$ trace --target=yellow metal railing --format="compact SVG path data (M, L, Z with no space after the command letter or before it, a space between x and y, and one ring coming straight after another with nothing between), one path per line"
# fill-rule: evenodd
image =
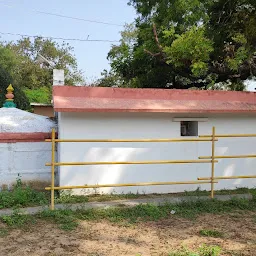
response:
M100 165L132 165L136 164L136 165L155 164L179 164L198 163L210 163L213 161L209 160L173 160L167 161L169 160L165 160L161 161L131 161L113 162L65 162L55 163L55 166L73 166ZM50 163L46 163L46 166L52 166L52 164ZM214 160L214 162L217 162L217 160Z
M143 186L171 185L202 184L211 184L211 198L214 198L214 184L218 182L218 180L225 179L250 178L256 178L256 175L240 176L215 176L215 164L219 161L215 159L230 158L256 158L256 155L225 156L215 156L215 142L220 138L247 137L256 137L256 134L242 134L216 135L215 130L213 126L211 135L202 135L198 138L186 139L142 139L80 139L82 140L74 139L55 139L55 131L56 130L52 129L52 138L44 141L52 143L52 156L51 163L46 163L46 166L51 166L51 186L44 189L51 191L51 209L54 209L54 190L76 189L93 188L118 187ZM104 142L108 143L131 142L157 142L161 143L174 142L211 142L212 146L212 156L200 156L198 160L172 160L150 161L133 161L111 162L55 162L55 143L63 143L77 143L81 142L94 143ZM55 181L54 176L55 166L77 166L100 165L130 165L137 164L135 165L158 164L191 164L193 163L211 163L211 177L199 177L197 181L182 181L160 182L152 182L117 184L110 184L88 185L88 184L81 186L55 186Z
M175 142L211 142L213 143L219 139L211 138L197 138L185 139L181 138L177 139L176 138L172 139L83 139L79 140L75 139L55 139L55 131L53 128L52 133L52 138L44 141L52 143L52 156L51 163L46 163L46 166L51 166L51 186L45 188L51 191L51 209L54 210L54 191L57 190L73 189L96 188L112 187L137 186L150 186L165 185L200 184L207 184L211 183L213 188L213 184L218 182L214 180L208 181L189 181L155 182L134 183L118 184L108 184L94 185L72 186L55 186L55 182L54 175L55 166L77 166L100 165L130 165L134 164L138 165L155 164L181 164L204 163L212 163L212 166L219 161L213 159L185 160L172 160L150 161L133 161L111 162L55 162L55 144L64 142L65 143L77 143L82 142L93 143L104 142L108 143L127 142L125 143L134 142L156 142L160 143Z
M250 175L230 176L214 176L214 160L217 159L230 159L249 158L256 158L256 154L240 155L227 155L219 156L214 154L214 146L215 140L213 139L226 138L239 138L252 137L256 137L256 134L215 134L215 128L213 127L212 135L200 135L199 138L210 138L213 140L213 144L212 142L213 147L212 156L201 156L197 158L202 159L212 159L212 173L211 177L199 177L198 180L208 180L213 181L233 179L245 179L256 178L256 175ZM214 195L214 191L212 187L211 192L211 196L213 199Z

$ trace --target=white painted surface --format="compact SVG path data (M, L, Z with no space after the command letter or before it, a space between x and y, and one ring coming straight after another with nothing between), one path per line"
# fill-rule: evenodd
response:
M51 144L43 142L32 142L30 143L0 143L0 178L0 186L5 185L9 186L15 182L19 174L23 182L30 181L50 182L51 178L50 172L50 168L45 166L45 163L51 161Z
M62 69L53 69L53 86L57 85L61 86L59 85L63 85L65 84L64 79L64 70Z
M245 83L247 87L247 90L250 91L256 92L256 80L254 76L254 79L250 80L246 80L246 83Z
M10 185L15 182L19 173L23 181L39 181L41 182L50 181L50 167L45 167L45 163L51 161L51 144L46 142L4 143L3 144L0 139L0 186L5 185ZM52 128L56 126L55 122L46 117L34 114L15 108L0 108L0 133L28 133L45 132L50 133Z
M182 116L176 115L153 113L144 114L140 113L61 113L59 120L59 138L64 139L132 139L155 138L180 138L180 122L173 122L173 118ZM211 155L211 142L197 142L183 143L61 143L59 149L60 162L103 161L126 161L195 159L203 155ZM211 172L211 163L201 164L157 165L122 165L88 166L61 166L59 175L61 186L70 185L100 184L146 182L181 181L197 180L197 177L209 176ZM187 115L183 117L201 117L208 118L208 122L198 122L199 134L211 134L212 126L216 126L216 132L220 134L227 133L256 133L256 116L236 115L201 115L193 116ZM256 154L256 137L255 138L221 139L216 144L216 155L227 154ZM255 174L256 159L221 159L216 166L216 175L246 175ZM146 193L159 193L178 192L186 190L195 190L199 185L177 185L171 186L128 187L99 189L97 191L108 193L112 192L123 193L133 192ZM240 179L238 180L224 180L216 184L216 189L243 187L255 187L256 179ZM210 184L201 185L201 189L210 189Z
M46 117L27 112L16 108L6 108L2 107L4 108L0 108L0 133L17 133L22 132L26 133L43 132L50 132L51 130L55 125L53 121Z

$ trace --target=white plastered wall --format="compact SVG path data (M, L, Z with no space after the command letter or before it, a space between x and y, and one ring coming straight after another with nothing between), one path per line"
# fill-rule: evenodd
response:
M59 120L59 138L64 139L132 139L155 138L180 138L180 123L172 118L183 117L208 118L198 124L199 134L210 134L214 124L217 134L230 133L256 133L256 116L244 115L179 115L151 113L61 113ZM211 142L191 142L189 143L61 143L59 147L59 161L64 162L99 161L128 161L198 159L198 156L211 155ZM211 163L201 164L137 165L74 166L60 166L59 180L61 186L73 185L148 182L179 181L188 181L195 180L199 177L209 176L211 172ZM235 139L221 139L216 144L216 155L227 154L256 154L256 138L237 138ZM249 158L247 159L221 159L216 166L216 175L244 175L255 174L256 159ZM200 185L175 185L171 186L127 187L97 189L98 192L109 193L113 192L120 193L164 193L194 190ZM216 184L216 189L243 187L255 187L256 179L239 179L237 180L223 180ZM210 189L210 184L201 185L201 189Z
M0 143L0 182L0 186L9 186L16 182L18 175L21 177L22 182L27 182L50 183L51 177L50 168L45 166L45 162L51 162L51 144L44 142L26 142L22 143L19 142L15 143Z

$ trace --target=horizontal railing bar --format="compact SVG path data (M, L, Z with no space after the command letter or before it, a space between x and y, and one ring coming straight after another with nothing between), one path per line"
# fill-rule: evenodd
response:
M243 179L256 178L256 175L247 175L243 176L215 176L214 178L215 180L226 179ZM199 177L198 180L211 180L211 177Z
M237 138L242 137L256 137L256 134L218 134L220 135L216 134L215 137L216 138L232 138L239 137ZM200 135L199 138L210 138L213 136L211 135Z
M213 140L209 139L205 139L195 138L193 139L85 139L81 140L71 139L64 140L60 139L56 139L55 142L114 142L112 143L117 142L208 142ZM45 142L52 142L52 140L50 139L46 139ZM216 141L218 141L217 138Z
M154 182L136 183L118 184L111 184L93 185L75 186L66 186L54 187L53 189L55 190L74 189L94 188L115 187L121 187L140 186L147 186L166 185L177 185L196 184L208 184L211 182L205 181L182 181L180 182ZM52 188L51 187L47 187L44 189L49 190L51 190ZM214 183L219 183L216 181L214 181Z
M138 161L110 162L57 162L53 163L53 165L58 166L74 166L93 165L130 165L135 164L139 165L148 164L179 164L198 163L210 163L213 161L209 160L169 160L164 160L162 161ZM52 166L52 163L46 163L46 166ZM214 162L218 162L216 159Z
M214 156L215 159L222 159L237 158L256 158L256 155L230 155L228 156ZM213 157L209 156L201 156L197 158L201 159L210 159Z

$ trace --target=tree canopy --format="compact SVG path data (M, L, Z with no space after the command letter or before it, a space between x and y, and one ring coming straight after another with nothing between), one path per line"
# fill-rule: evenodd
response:
M194 87L200 89L214 89L227 88L231 90L243 90L245 86L242 82L256 76L256 0L130 0L129 4L136 8L137 16L134 26L126 27L119 45L113 45L108 55L111 66L111 73L123 80L122 86L141 87L186 89Z
M11 77L7 71L2 67L0 65L0 107L2 107L6 99L5 94L7 93L6 90L7 88L13 81ZM14 95L15 93L15 102L18 108L20 109L29 110L30 108L30 104L24 92L18 88L15 88Z
M4 42L0 43L0 66L5 76L8 76L15 89L15 102L19 99L20 93L22 99L26 101L44 103L48 103L51 101L52 81L52 70L53 68L46 64L39 64L37 61L37 54L39 53L49 60L56 69L64 69L65 77L65 83L71 85L79 84L83 83L83 78L80 70L78 70L76 58L73 54L73 49L69 44L65 43L59 44L52 40L39 38L32 40L28 38L24 38L15 42ZM1 75L0 79L1 89L3 83L6 87L6 83ZM23 107L24 110L25 105Z

